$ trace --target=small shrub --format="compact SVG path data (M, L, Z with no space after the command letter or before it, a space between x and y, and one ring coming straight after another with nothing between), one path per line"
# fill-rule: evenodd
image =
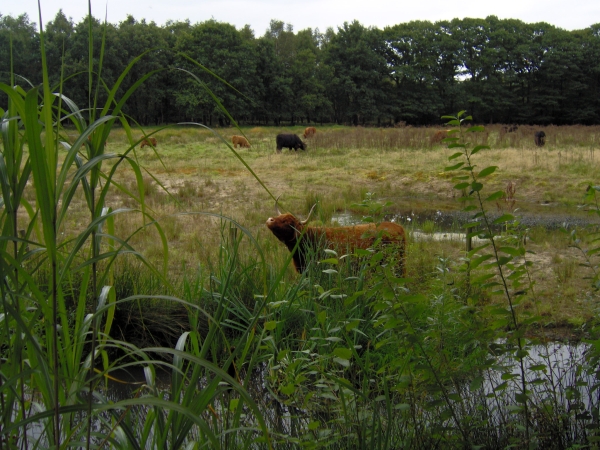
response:
M148 176L143 177L143 182L144 192L147 197L150 198L154 197L158 192L157 184L156 183L152 177Z
M552 269L557 278L560 283L564 283L571 279L572 279L578 265L577 262L569 258L564 260L559 257L557 263L555 261L556 254L553 258L554 265Z
M430 233L430 234L435 232L437 228L437 226L435 222L431 220L426 220L422 225L422 231L425 233Z
M194 203L198 197L203 197L204 193L201 187L189 180L186 180L182 185L177 188L176 197L181 201L190 204Z

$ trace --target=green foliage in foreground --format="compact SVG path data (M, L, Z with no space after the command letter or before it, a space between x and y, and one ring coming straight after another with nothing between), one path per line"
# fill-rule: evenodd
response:
M508 214L496 220L506 231L495 238L485 205L500 198L501 193L483 194L483 180L498 168L477 168L474 159L483 146L471 147L467 138L480 127L464 128L464 113L448 119L457 128L447 142L459 151L451 157L459 191L465 191L465 209L474 216L468 230L489 241L467 253L461 264L439 257L426 293L416 291L410 280L397 277L389 249L366 250L356 255L316 255L310 269L290 283L284 281L292 257L277 269L266 262L261 246L245 228L224 217L218 257L211 266L187 274L178 284L165 271L169 248L161 228L144 201L142 169L130 151L137 143L131 138L129 149L120 155L105 153L104 142L117 119L132 136L121 110L133 91L120 95L120 83L138 60L134 60L106 95L110 99L101 107L93 95L89 99L91 122L65 93L53 94L45 72L43 86L25 91L14 83L0 85L11 101L2 115L0 275L0 448L305 448L536 448L565 448L592 444L598 440L597 341L592 341L587 357L575 346L570 357L558 364L559 347L530 340L527 330L538 322L518 309L524 292L535 295L527 254L514 216ZM165 264L157 269L129 244L134 234L153 226L162 240ZM82 192L90 219L79 233L63 235L61 226L72 209L76 192ZM137 201L137 210L111 210L103 203L109 191L115 189ZM140 226L131 236L115 236L115 222L126 214L138 214ZM123 162L136 173L137 185L131 190L114 181ZM485 296L503 296L503 305L485 313L492 321L480 320ZM114 387L134 371L142 374L142 383L120 392ZM80 134L72 145L63 136L62 121L70 121ZM89 61L89 86L102 86ZM123 326L135 315L136 339ZM375 213L382 208L369 198L362 206ZM35 185L34 200L23 194L28 184ZM459 276L450 281L449 270L458 270ZM587 252L594 268L594 251Z

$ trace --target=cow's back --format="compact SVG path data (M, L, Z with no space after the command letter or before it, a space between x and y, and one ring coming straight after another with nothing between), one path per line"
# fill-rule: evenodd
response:
M316 128L314 127L307 127L305 129L303 137L306 138L314 136L316 133Z
M393 246L397 249L399 260L398 264L402 275L405 275L405 264L406 234L404 229L401 225L391 222L383 222L378 224L373 223L369 224L361 224L353 226L318 228L320 235L324 237L327 247L338 252L353 252L357 249L361 249L365 250L374 246L379 238L382 245Z
M367 224L361 224L353 226L335 227L326 228L326 233L328 241L333 241L348 244L354 247L366 249L373 245L376 239L381 238L383 243L394 243L392 242L404 243L405 239L405 232L403 227L398 224L390 222L383 222L378 224L373 223Z
M284 133L276 135L276 147L278 152L280 152L282 148L287 148L296 150L299 148L303 150L306 149L305 145L299 137L295 134L289 134Z

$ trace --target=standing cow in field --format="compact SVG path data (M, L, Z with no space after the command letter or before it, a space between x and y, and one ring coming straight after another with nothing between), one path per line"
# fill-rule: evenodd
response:
M315 206L311 210L307 219L302 222L290 213L282 214L276 206L278 216L268 218L266 225L273 233L293 254L294 265L297 272L303 273L307 267L309 255L316 250L327 248L343 252L353 253L357 249L367 249L372 247L380 237L382 244L397 246L399 254L399 265L401 276L405 276L405 260L406 238L404 229L401 225L389 222L363 224L351 226L329 227L312 227L307 225Z
M431 137L431 144L435 144L439 143L444 139L448 137L448 130L437 130Z
M311 137L313 137L316 133L316 128L314 127L306 127L303 136L305 139Z
M299 149L306 150L306 145L297 135L293 134L280 134L276 136L277 153L281 152L282 148L289 148L290 150L294 149L296 151Z
M150 138L143 139L141 142L140 148L144 148L146 146L156 147L157 145L157 139L153 137L148 137Z
M251 147L249 143L245 137L241 136L234 135L233 137L232 135L232 141L234 149L237 148L238 145L243 148L249 148Z
M534 136L535 145L539 147L544 146L546 136L544 131L539 131L535 133Z

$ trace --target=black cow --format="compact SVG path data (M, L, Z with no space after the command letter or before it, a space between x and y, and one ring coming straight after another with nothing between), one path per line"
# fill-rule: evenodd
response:
M534 134L534 139L536 146L540 146L538 147L544 146L545 142L545 138L546 136L544 131L539 131Z
M288 148L291 150L293 149L297 151L299 148L306 151L306 145L297 135L293 134L280 134L276 136L277 154L281 152L282 148Z

